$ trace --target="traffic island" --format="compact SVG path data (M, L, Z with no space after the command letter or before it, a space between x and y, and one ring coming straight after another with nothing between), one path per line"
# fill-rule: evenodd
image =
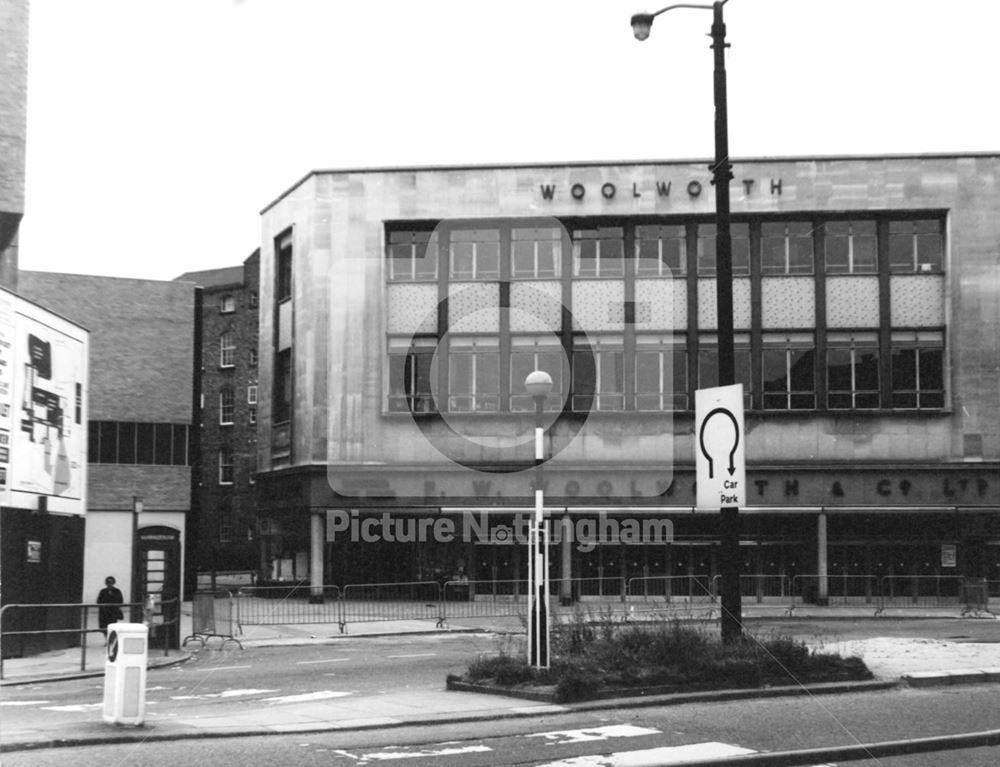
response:
M786 636L745 636L737 642L724 643L706 630L675 622L648 625L596 624L578 621L552 629L553 650L551 668L541 669L530 666L522 654L513 654L504 648L497 654L475 658L463 675L448 676L447 689L492 693L555 703L743 690L768 691L834 686L838 689L874 679L862 658L812 650L803 642Z

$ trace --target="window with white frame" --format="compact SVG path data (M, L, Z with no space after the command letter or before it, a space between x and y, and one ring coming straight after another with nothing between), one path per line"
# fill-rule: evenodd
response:
M827 406L831 409L874 409L879 407L880 397L878 338L876 332L828 332L827 337L826 367L827 383Z
M944 341L942 331L894 331L891 335L891 369L892 407L899 409L942 409L945 403L944 384Z
M219 390L219 423L222 425L229 425L233 423L235 407L234 394L233 389L227 386Z
M680 411L689 409L687 374L686 346L682 335L651 335L637 334L636 339L635 366L635 409L642 411Z
M686 272L686 228L682 225L655 226L651 225L637 225L635 229L635 272L637 276L652 276L677 277L684 276Z
M234 462L233 451L228 448L221 448L218 453L218 481L220 485L229 485L234 483Z
M450 278L456 280L494 280L499 278L500 252L499 229L457 229L450 232Z
M699 224L697 230L697 260L699 276L713 276L716 272L717 244L717 232L715 224ZM750 255L749 224L735 222L730 224L732 267L732 276L748 276L750 272Z
M851 221L829 221L824 224L824 249L825 271L829 274L860 274L877 272L877 241L876 222L872 220L853 220Z
M234 334L229 331L222 333L219 340L220 356L220 367L233 367L235 363L235 355L236 347Z
M764 409L791 410L812 409L816 408L815 383L815 341L813 333L791 333L787 334L764 334L761 369L763 396Z
M761 271L763 275L807 275L813 273L813 228L811 222L785 221L787 222L764 222L761 226Z
M499 410L500 379L499 370L499 340L492 337L452 337L449 346L448 372L449 386L449 410L453 412L495 412Z
M250 406L248 413L248 422L251 424L257 424L257 410L256 406Z
M435 281L438 273L438 250L436 238L430 231L407 231L392 231L388 233L388 247L389 279L393 281Z
M511 274L514 279L537 278L558 278L561 273L562 241L562 230L558 228L522 228L514 227L511 232Z
M595 229L575 230L573 234L574 274L579 277L622 277L624 273L624 231L622 227L600 227Z
M546 399L545 409L550 411L562 409L565 393L564 382L567 369L566 358L559 340L554 336L541 337L531 336L516 336L511 338L510 389L510 410L516 412L534 412L534 398L525 391L525 380L530 373L537 370L547 372L552 379L553 384L551 392Z
M257 390L258 388L256 384L252 385L248 385L247 390L247 403L250 405L257 405Z
M942 270L944 261L944 244L943 221L939 219L889 221L889 267L891 272L902 273L938 272Z
M624 409L624 366L623 337L618 335L598 336L575 336L573 351L573 409L577 411L612 411Z
M232 313L236 311L236 299L234 295L229 294L221 297L220 306L220 313Z

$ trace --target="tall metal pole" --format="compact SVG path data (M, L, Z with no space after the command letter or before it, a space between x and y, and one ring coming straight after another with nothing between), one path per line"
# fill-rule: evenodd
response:
M549 634L548 539L544 513L544 489L542 481L542 469L544 461L544 426L543 417L546 394L535 394L534 398L535 408L535 509L531 527L531 561L529 565L529 664L538 668L549 668Z
M730 226L730 206L729 183L733 177L732 166L729 160L726 73L725 67L726 31L723 16L724 0L713 2L712 46L714 54L715 154L714 164L710 166L716 198L717 277L716 284L718 340L718 386L736 384L733 319L732 244ZM742 610L739 583L740 568L738 507L723 507L720 511L720 535L722 588L721 599L721 629L723 642L737 641L742 636Z

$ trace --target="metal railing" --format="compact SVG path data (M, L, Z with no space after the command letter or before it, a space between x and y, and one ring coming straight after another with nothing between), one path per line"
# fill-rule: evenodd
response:
M232 594L235 604L234 614L238 628L247 625L289 625L309 623L339 623L339 607L340 589L336 586L323 586L319 595L313 595L311 585L300 582L281 586L251 586L242 588Z
M23 658L25 637L40 637L71 636L80 645L80 671L86 670L87 654L87 635L97 633L104 633L103 629L91 626L97 624L96 616L99 609L110 605L95 603L27 603L4 605L0 610L0 644L8 637L20 637L20 654ZM162 612L147 615L148 604L143 602L124 603L117 606L128 610L133 622L151 621L155 617L161 617L171 613L172 618L157 621L151 624L151 630L166 630L180 621L180 600L175 598L156 603ZM34 623L47 622L53 611L60 611L63 615L62 623L76 623L73 627L30 629L7 629L14 613L37 614ZM170 641L165 635L163 643L164 656L169 654ZM0 651L0 680L4 675L4 654Z

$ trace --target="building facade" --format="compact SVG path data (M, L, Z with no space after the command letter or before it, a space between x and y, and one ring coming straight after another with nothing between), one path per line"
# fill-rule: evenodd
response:
M73 601L94 602L108 575L114 576L127 601L142 602L150 595L161 600L183 595L186 527L192 499L191 456L197 451L196 432L192 430L195 367L192 350L195 331L197 290L191 284L94 276L22 271L19 277L20 293L58 310L90 331L90 404L86 430L87 492L82 595Z
M198 474L195 503L198 512L197 535L192 537L192 561L198 571L227 570L257 570L263 555L259 549L263 545L257 523L255 477L256 467L258 290L259 253L254 252L242 266L185 273L175 280L197 284L202 292L199 347L201 396L199 416L200 450L195 459Z
M706 165L687 162L630 163L312 172L265 209L260 257L259 514L284 530L296 577L319 583L420 580L459 572L485 579L522 578L527 568L522 546L511 546L539 479L533 464L534 413L522 383L528 371L543 368L555 381L544 411L547 459L542 480L548 514L565 534L550 558L554 577L611 579L718 573L719 513L695 509L693 392L717 384L714 204ZM748 503L739 516L743 573L842 576L962 575L1000 579L1000 276L998 272L1000 156L965 155L739 160L732 186L736 378L744 385ZM669 521L670 541L632 535L632 522ZM570 539L583 528L600 531L589 546Z
M0 47L5 53L0 59L0 164L0 286L16 291L18 270L18 231L24 211L26 138L27 128L27 81L29 12L28 0L0 0Z

